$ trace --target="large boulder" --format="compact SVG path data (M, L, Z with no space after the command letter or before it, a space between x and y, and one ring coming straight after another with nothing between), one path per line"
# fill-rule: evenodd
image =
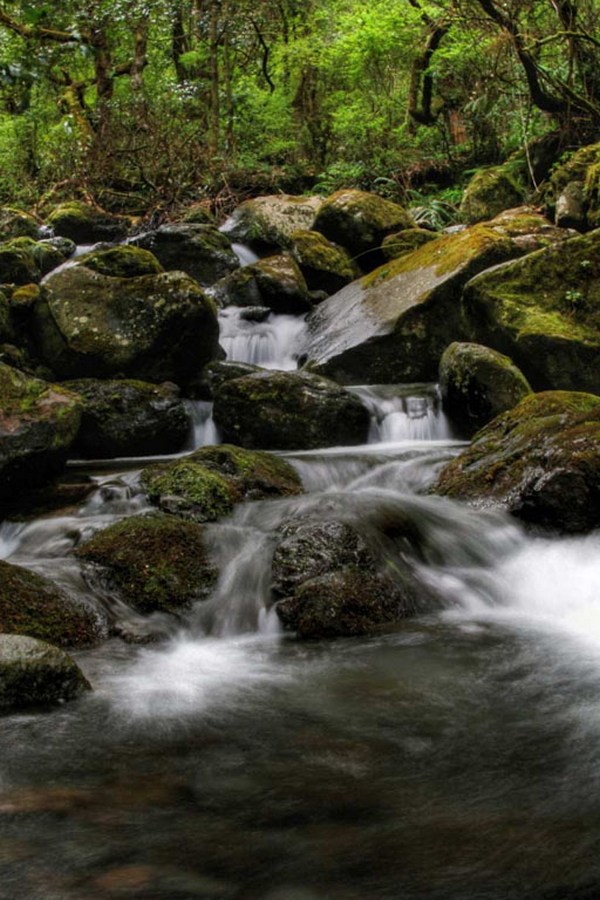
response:
M220 428L225 440L245 447L282 450L309 449L330 446L366 443L369 424L369 414L357 397L329 380L310 373L268 371L249 375L223 383L215 392L213 414L215 422Z
M223 231L233 240L247 244L255 248L260 252L290 247L292 233L301 229L311 229L316 216L323 203L323 198L315 196L295 196L282 194L259 197L246 201L239 206L223 227Z
M61 470L78 432L81 416L81 402L76 395L64 388L29 376L0 362L0 498L13 496L20 491L42 483Z
M17 709L35 706L49 706L71 700L90 690L91 686L75 662L62 650L42 641L26 636L9 634L0 636L0 709L5 710Z
M57 236L69 238L77 244L85 244L106 241L118 241L126 236L129 224L123 219L115 216L99 208L77 200L73 200L60 204L52 210L48 217L48 223L53 229Z
M23 211L9 207L0 207L0 241L5 241L19 237L27 237L34 238L38 237L39 231L39 227L35 218L29 214Z
M33 311L34 334L40 357L62 378L127 376L158 383L171 380L179 384L185 383L208 362L220 355L216 309L214 303L190 277L180 272L148 274L119 277L100 272L97 253L93 267L84 260L49 276L42 287L42 294ZM156 265L148 253L139 265Z
M109 458L127 456L147 456L179 452L183 446L191 428L191 419L173 384L156 385L130 380L112 380L82 379L68 382L64 385L80 396L83 405L81 424L73 450L85 458Z
M101 568L103 578L108 587L117 591L124 602L143 614L158 612L176 613L207 597L218 576L208 556L202 527L192 522L185 522L170 516L152 515L126 518L97 533L87 541L77 547L75 553L78 558Z
M338 191L329 197L322 205L314 222L313 230L320 232L331 241L345 247L363 270L369 270L382 263L384 258L381 248L384 237L401 230L415 227L415 223L408 212L402 207L375 194L352 189Z
M236 503L298 494L302 492L301 480L293 468L284 460L270 453L245 450L235 446L220 445L200 449L182 459L167 463L154 465L143 470L141 479L151 501L164 511L200 522L213 521L230 513Z
M62 246L53 240L36 241L28 237L18 237L0 244L0 283L8 283L22 285L39 282L41 278L66 260L75 248L70 242Z
M164 225L154 231L147 232L131 239L130 244L152 252L166 270L178 270L183 271L203 285L211 285L240 266L238 258L231 248L230 239L213 225L188 223Z
M386 570L362 537L351 524L335 520L315 521L299 515L285 523L273 556L272 571L272 589L277 613L285 628L294 631L301 639L362 635L394 630L403 619L431 609L435 602L432 592L420 583L408 565L395 565L393 570Z
M302 314L313 308L306 282L297 264L287 253L275 256L270 256L234 272L221 281L216 288L215 297L221 306L265 307L278 314Z
M600 392L600 230L540 250L492 271L483 273L469 283L464 291L463 308L471 339L497 350L513 359L536 390L556 389Z
M460 308L460 297L464 284L476 274L521 252L510 237L491 227L479 225L456 234L444 235L408 254L386 264L360 280L352 283L318 306L308 317L308 337L303 352L311 369L343 383L397 383L435 380L442 351L453 341L465 339L466 335Z
M544 198L549 214L555 216L558 221L564 222L568 225L583 230L600 226L600 142L582 147L562 158L559 165L555 166L544 192ZM573 198L579 208L573 217Z
M79 647L94 643L105 634L105 623L98 613L75 602L49 580L20 566L0 560L0 632L25 635L65 647Z
M444 410L465 435L471 435L498 415L512 408L532 390L525 377L509 358L491 349L478 344L454 342L445 350L440 362L439 381Z
M471 179L464 192L460 208L461 217L464 222L472 224L489 220L504 210L521 205L525 199L527 191L527 169L525 161L519 157L508 161L500 165L478 171Z
M308 287L311 291L324 291L328 294L333 294L362 274L357 264L352 261L348 252L343 248L331 242L323 235L317 231L305 230L299 230L292 233L290 251L305 279Z
M155 255L148 250L124 244L114 247L107 247L102 245L78 257L77 263L99 274L117 278L131 278L163 273L163 268Z
M562 532L584 532L600 526L600 397L583 393L557 391L529 395L513 409L499 416L476 434L470 446L443 469L432 492L464 500L480 508L503 507L522 520Z

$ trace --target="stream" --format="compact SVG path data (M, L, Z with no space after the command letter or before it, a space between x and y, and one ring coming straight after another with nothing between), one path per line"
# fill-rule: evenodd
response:
M452 436L434 385L353 386L372 416L368 445L284 454L303 478L305 496L240 505L230 518L207 527L207 539L221 574L212 595L158 643L139 647L114 638L73 655L94 687L94 693L51 712L25 712L2 717L0 731L0 899L5 900L111 900L115 898L283 900L597 900L600 887L600 534L560 540L526 533L503 513L479 512L425 493L440 467L464 446ZM318 510L365 522L403 510L428 537L419 572L444 597L444 608L384 636L301 643L282 633L268 599L273 533L289 514ZM95 490L81 507L30 522L0 522L0 557L51 577L82 602L100 610L108 598L92 595L71 552L76 543L119 518L149 508L137 481L142 462L128 459L95 467L74 460L70 470L92 475ZM304 328L302 319L272 315L264 322L246 321L233 307L221 313L222 342L230 358L276 368L293 369ZM196 403L190 447L218 442L209 404Z

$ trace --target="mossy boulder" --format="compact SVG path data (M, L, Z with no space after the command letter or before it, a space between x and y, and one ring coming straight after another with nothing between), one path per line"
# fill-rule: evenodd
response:
M445 411L464 435L471 435L498 415L512 408L532 391L525 377L509 358L489 348L477 344L454 342L445 350L440 362L439 383Z
M487 224L499 234L504 235L512 239L523 255L563 241L576 235L574 231L570 231L563 227L558 227L550 222L545 216L536 209L529 206L523 206L505 210L496 216Z
M314 291L324 291L328 294L333 294L352 281L360 275L361 271L345 249L333 243L318 231L304 230L299 230L292 233L290 251L305 279L309 290Z
M103 578L110 589L116 590L125 603L143 614L158 612L176 613L207 597L218 576L208 556L202 527L192 522L186 522L170 516L157 514L149 516L137 516L126 518L100 531L76 549L75 553L78 558L101 568Z
M22 490L42 484L62 468L77 434L81 418L81 403L77 395L60 386L51 384L29 376L5 364L0 362L0 498L13 496Z
M363 538L351 524L333 520L315 521L303 516L285 522L273 556L272 571L272 588L277 613L285 628L294 631L300 639L328 638L378 633L396 629L401 621L420 612L430 611L435 604L433 594L421 584L407 565L386 570Z
M285 461L272 454L245 450L235 446L220 445L201 449L180 460L153 466L143 470L141 479L151 501L165 511L201 522L214 521L230 513L236 503L273 497L295 495L302 492L301 481L294 469Z
M165 454L178 452L184 444L191 427L190 417L174 386L170 384L156 385L130 380L112 380L82 379L65 383L68 389L79 395L82 401L81 425L73 448L74 452L85 458L106 458Z
M69 238L77 244L85 244L106 241L117 241L122 239L126 236L128 229L128 222L97 207L77 200L73 200L60 204L51 211L48 217L48 223L53 229L57 236Z
M211 285L231 272L239 268L239 259L233 251L229 238L213 225L187 223L160 226L157 230L144 233L131 239L130 244L153 253L165 269L183 271L203 285Z
M525 161L519 157L502 164L478 171L471 179L464 192L460 207L461 220L469 224L474 224L492 219L504 210L519 206L524 202L527 192L527 169Z
M39 355L62 378L126 376L157 383L168 381L184 384L200 371L205 364L221 354L218 342L218 323L214 303L190 277L180 272L151 274L132 277L115 277L98 272L80 262L48 277L33 313L33 329Z
M20 237L29 237L34 239L39 236L39 226L35 218L31 215L23 211L10 207L0 207L0 241L6 241Z
M62 249L51 240L45 241L36 241L28 237L18 237L0 244L0 282L21 285L39 282L42 277L58 266L70 256L70 252L65 252L66 248Z
M556 202L555 213L555 221L558 227L571 228L580 231L585 231L587 223L585 193L583 184L579 182L573 181L568 184L559 196Z
M181 214L181 220L183 223L190 224L215 225L216 223L215 217L205 205L197 204L189 207Z
M316 216L323 203L323 198L315 196L298 196L280 194L256 197L241 204L222 228L232 240L247 244L260 252L286 249L291 246L292 241L291 237L294 231L311 229Z
M367 271L384 262L381 246L385 237L398 231L415 227L415 223L408 212L402 207L375 194L357 190L341 190L328 197L322 205L314 222L313 229L321 233L331 241L344 247L351 255L363 270Z
M215 392L213 414L215 422L220 428L225 440L249 448L288 450L366 443L369 424L369 413L356 396L328 379L310 373L267 371L245 376L222 384Z
M155 256L149 251L129 245L123 244L116 247L96 249L82 255L78 259L78 265L82 265L89 269L102 275L118 278L132 278L158 274L163 272L163 268Z
M306 282L295 260L288 253L274 256L270 256L236 271L225 278L216 287L215 296L220 306L265 307L278 314L302 314L310 310L313 305Z
M0 633L22 634L64 647L79 647L95 643L106 633L105 623L99 614L75 602L49 580L23 567L0 561Z
M600 526L600 397L584 393L556 391L529 395L511 410L499 416L476 434L470 446L443 469L433 489L434 493L465 500L480 508L502 507L526 522L567 533L584 532Z
M511 238L488 226L478 225L455 234L444 235L400 258L389 262L365 277L349 285L318 306L308 317L308 335L303 354L310 368L343 383L398 383L436 380L441 353L452 341L463 340L467 337L461 313L460 298L464 284L475 274L522 252Z
M544 193L544 199L550 216L556 216L558 212L563 219L565 213L560 211L559 202L560 198L565 196L565 192L572 193L576 191L577 200L583 203L583 222L578 216L578 223L571 226L583 229L600 227L600 142L579 148L571 153L564 155L559 164L555 166Z
M249 363L222 360L218 360L208 364L203 373L203 383L205 386L205 397L212 399L215 390L228 381L262 371L260 367Z
M464 290L463 308L471 339L504 353L516 363L536 390L557 389L600 392L600 232L596 231L543 249L473 279Z
M412 228L408 228L385 237L382 243L382 253L386 260L397 259L410 253L422 246L437 238L437 234L423 228L416 227Z
M5 711L36 706L50 706L75 699L87 691L91 690L91 686L75 662L63 650L25 635L0 635L0 709Z

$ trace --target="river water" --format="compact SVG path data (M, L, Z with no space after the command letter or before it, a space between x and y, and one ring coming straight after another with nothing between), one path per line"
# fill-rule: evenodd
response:
M460 449L441 411L435 385L355 387L373 419L367 446L285 454L301 475L307 492L303 497L247 504L206 531L221 574L213 595L177 626L156 620L160 642L142 647L115 639L74 655L95 688L92 694L50 713L27 712L3 717L0 723L0 899L7 900L79 900L213 898L275 900L596 900L600 892L600 535L558 540L527 534L501 513L477 512L425 493L440 466ZM316 513L372 525L401 513L417 522L425 538L418 570L445 600L436 614L409 621L393 635L302 644L282 634L268 601L274 531L289 514ZM45 573L102 615L115 598L92 594L71 555L72 547L99 527L148 507L137 483L140 464L131 460L91 470L95 489L83 506L32 522L0 524L0 557ZM303 322L278 316L252 326L230 309L223 314L233 357L291 369ZM193 445L218 441L208 404L196 405Z

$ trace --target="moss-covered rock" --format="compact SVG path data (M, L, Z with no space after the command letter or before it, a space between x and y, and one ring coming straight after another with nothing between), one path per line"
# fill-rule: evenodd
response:
M0 288L0 344L7 342L11 342L14 338L14 331L9 298L6 292Z
M423 228L413 227L415 228L409 228L387 236L382 243L382 253L386 260L390 260L399 258L438 238L437 234Z
M221 306L266 307L277 314L302 314L310 310L313 306L305 280L297 264L288 253L264 258L256 263L237 270L219 282L215 294L217 301Z
M70 254L52 241L36 241L28 237L19 237L0 244L0 282L21 285L40 282L41 278L67 259Z
M182 222L189 224L216 225L216 221L214 216L207 207L206 205L198 204L191 206L185 210L181 216Z
M497 166L478 171L472 178L464 192L460 208L462 220L471 224L490 220L503 211L513 207L518 207L524 202L527 192L527 170L525 161L518 157Z
M163 612L176 613L196 602L206 598L218 576L208 557L202 527L192 522L182 521L170 516L156 514L151 516L135 516L124 519L95 534L92 538L79 546L75 551L77 558L101 567L109 587L116 590L126 603L141 613Z
M33 330L40 357L62 378L127 376L157 383L169 381L184 384L221 353L218 343L218 325L214 303L190 277L178 272L122 278L100 274L80 262L48 277L43 286L42 295L34 309Z
M131 245L152 252L166 270L176 270L183 271L203 285L211 285L231 272L239 268L239 259L233 251L229 238L213 225L189 224L164 225L157 229L137 236L130 241Z
M509 358L489 348L477 344L454 342L446 349L440 361L439 383L445 411L464 434L469 436L498 415L512 408L532 391L525 377Z
M566 185L564 189L557 199L555 210L555 221L558 226L564 228L570 228L585 232L587 223L584 184L574 181Z
M124 380L101 381L94 379L82 379L65 383L67 388L80 396L83 405L81 424L73 450L85 458L109 458L125 456L147 456L179 452L186 441L191 425L189 414L173 386L168 384L158 386L138 381Z
M233 380L220 386L215 392L213 416L225 439L245 447L282 450L303 449L364 443L367 439L369 419L368 412L357 397L329 380L309 373L266 371Z
M5 241L20 237L24 237L37 238L39 233L39 227L35 218L29 214L23 211L9 207L0 207L0 241Z
M17 709L35 706L49 706L71 700L90 690L91 686L75 662L63 650L41 641L26 636L12 635L0 635L0 709L5 710Z
M60 204L51 211L48 217L48 222L58 236L69 238L77 244L85 244L106 241L118 241L126 236L128 229L128 222L99 208L77 200L73 200Z
M444 235L401 258L389 262L362 279L349 285L317 307L308 317L308 338L303 352L310 367L343 383L397 383L435 380L442 351L453 341L466 339L466 333L460 306L460 297L463 286L475 274L495 264L519 255L522 251L511 238L490 227L478 225L455 234Z
M523 206L505 210L495 217L487 224L499 234L510 237L519 248L523 255L563 241L575 235L573 231L554 225L542 214L537 210L529 206Z
M242 203L224 226L224 230L233 240L250 245L260 252L278 249L287 249L291 244L291 237L294 231L311 229L316 216L323 202L322 197L312 196L294 196L282 194L257 197Z
M0 561L0 633L22 634L64 647L79 647L94 643L106 633L105 624L99 615L88 608L77 604L49 580L25 568Z
M155 256L147 250L124 244L113 248L97 249L78 257L78 264L102 275L119 278L130 278L163 273L163 268Z
M309 290L314 291L324 291L328 294L333 294L360 275L361 271L356 263L352 261L348 252L330 241L318 231L300 230L292 233L290 251L305 279Z
M78 397L66 389L31 377L7 365L0 363L0 497L10 497L25 489L41 484L61 469L78 432L81 416L81 403Z
M499 416L476 434L470 446L442 470L433 492L468 501L480 508L502 506L522 520L562 532L584 532L600 526L600 397L583 393L557 391L530 395L513 409Z
M497 350L513 359L536 390L557 389L600 392L600 232L593 232L535 252L495 270L480 275L469 283L464 291L463 308L471 339Z
M600 162L600 142L582 147L571 153L565 154L553 171L544 192L544 198L549 216L556 216L559 211L559 200L568 188L572 192L576 190L579 199L583 199L583 220L569 227L586 228L595 228L600 226L600 194L599 190ZM560 212L561 219L565 214Z
M328 197L322 205L314 222L313 229L321 233L331 241L344 247L366 272L384 261L381 245L385 237L398 231L415 227L415 223L408 212L402 207L375 194L357 190L341 190Z
M230 513L235 503L278 496L287 496L302 493L301 482L296 472L287 462L272 454L245 450L235 446L219 445L198 450L183 459L149 467L142 472L142 482L148 493L150 500L164 510L200 522L213 521Z

